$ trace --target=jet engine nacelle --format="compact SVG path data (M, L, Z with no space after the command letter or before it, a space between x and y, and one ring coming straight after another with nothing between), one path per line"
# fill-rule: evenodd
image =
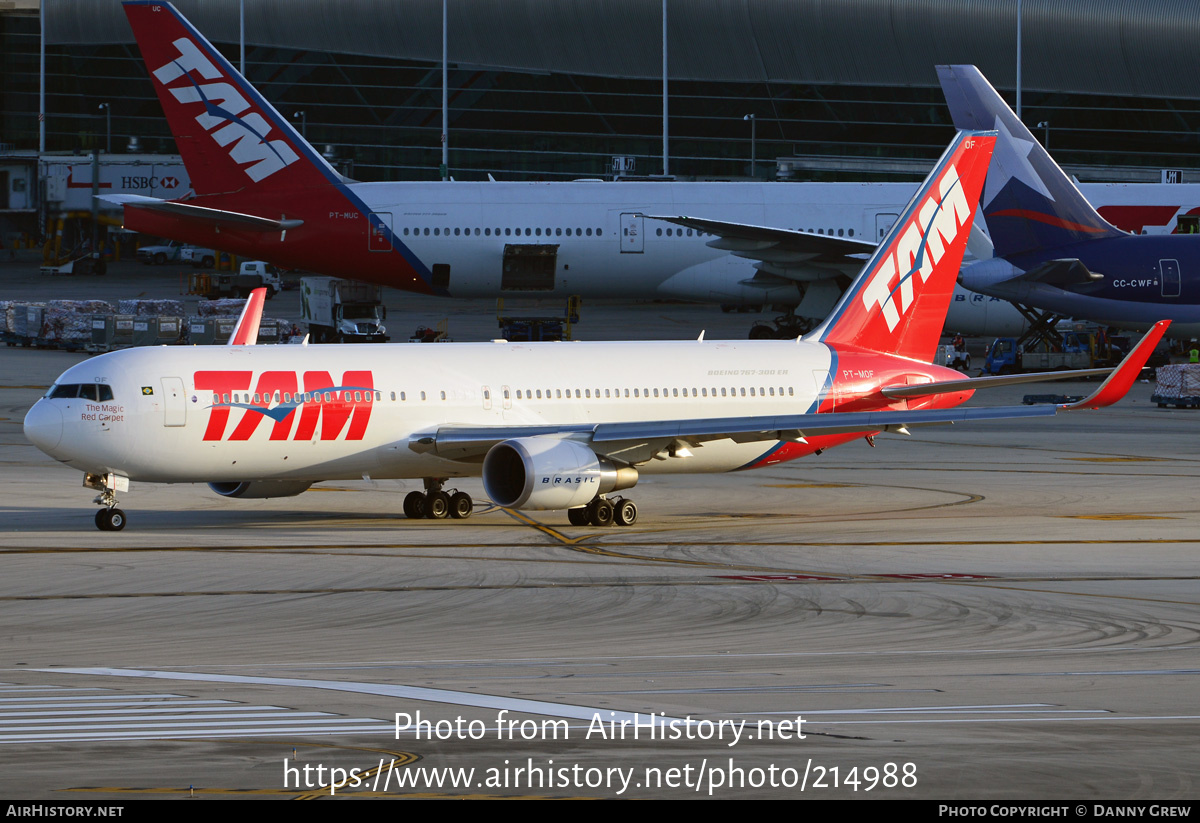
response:
M638 478L637 470L631 467L618 467L609 461L596 455L591 449L575 441L533 437L508 440L497 444L490 449L483 462L483 485L490 499L500 506L523 509L544 510L568 509L585 505L599 494L634 486Z
M283 480L281 481L222 482L213 482L208 484L210 489L221 496L228 497L250 499L254 498L263 499L296 496L307 490L312 485L312 481L299 481Z
M990 288L1007 281L1017 279L1026 272L1003 258L992 258L961 267L959 281L962 286L971 291L991 294Z

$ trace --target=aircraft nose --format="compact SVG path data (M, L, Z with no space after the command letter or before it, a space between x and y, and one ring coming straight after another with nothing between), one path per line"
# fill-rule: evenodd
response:
M63 431L63 418L59 408L46 400L39 400L30 410L27 414L24 421L24 432L27 439L34 445L48 454L59 444Z

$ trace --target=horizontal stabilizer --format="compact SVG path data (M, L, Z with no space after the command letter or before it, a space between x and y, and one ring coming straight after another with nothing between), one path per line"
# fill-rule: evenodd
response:
M969 378L920 384L905 384L885 387L880 391L885 397L892 398L918 397L1023 384L1095 377L1110 374L1113 368L1098 368L987 377Z
M1089 397L1074 404L1061 406L1061 410L1076 410L1086 408L1099 408L1116 402L1124 396L1140 373L1171 321L1158 321L1115 369L1102 368L963 379L911 385L907 384L884 387L880 392L886 397L893 399L911 397L920 397L1005 386L1109 375L1102 385Z
M282 231L298 227L303 224L303 220L295 219L273 219L242 213L199 206L182 202L166 200L139 195L115 194L97 196L101 199L119 205L164 213L215 228L230 230L267 232Z
M1042 283L1065 289L1075 286L1084 285L1102 281L1104 276L1089 270L1083 262L1076 258L1047 261L1031 269L1018 279Z

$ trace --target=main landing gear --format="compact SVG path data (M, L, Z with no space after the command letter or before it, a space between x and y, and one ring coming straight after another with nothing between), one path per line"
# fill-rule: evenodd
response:
M597 527L606 527L611 525L630 526L636 522L638 513L636 505L631 499L623 498L612 500L598 497L586 506L568 509L568 517L570 524L578 526L591 525Z
M473 499L466 493L455 489L449 492L443 491L442 486L445 478L424 478L426 492L413 491L406 495L403 504L404 514L410 519L444 519L448 517L456 519L466 519L473 513Z
M126 515L117 505L116 490L124 491L128 489L128 479L109 474L103 475L85 474L84 486L101 492L93 502L104 507L96 513L95 522L98 529L104 531L119 531L124 529L126 524Z

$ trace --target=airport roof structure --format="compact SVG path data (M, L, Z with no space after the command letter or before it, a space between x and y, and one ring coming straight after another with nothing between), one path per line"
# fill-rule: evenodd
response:
M976 63L1011 103L1016 82L1017 0L666 0L671 173L687 178L772 178L785 164L817 179L920 179L954 134L933 66L940 63ZM659 0L447 0L449 83L449 167L459 180L496 177L539 179L607 176L619 158L641 176L662 171L662 10ZM442 0L245 0L247 77L279 110L359 180L437 178L441 160ZM1194 0L1022 0L1023 119L1062 164L1141 167L1155 180L1160 168L1200 168L1200 86L1194 79L1192 46L1200 37ZM118 0L43 0L47 43L47 149L85 152L108 141L142 151L172 152L174 145ZM38 146L38 0L15 0L0 13L0 144L22 149ZM176 0L180 12L237 64L239 0ZM111 123L96 108L107 101Z
M935 86L934 64L974 63L1000 88L1016 86L1017 0L667 0L669 76L683 81ZM1200 15L1193 0L1022 0L1023 86L1032 90L1104 94L1196 98L1194 45L1200 38ZM649 0L448 0L449 61L489 69L647 79L661 76L662 4ZM358 0L348 3L325 0L246 0L246 38L256 45L433 62L441 60L441 0ZM46 0L47 38L51 44L132 43L132 37L119 4L113 0ZM176 5L212 41L237 43L239 0L177 0Z

